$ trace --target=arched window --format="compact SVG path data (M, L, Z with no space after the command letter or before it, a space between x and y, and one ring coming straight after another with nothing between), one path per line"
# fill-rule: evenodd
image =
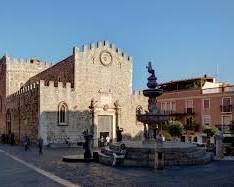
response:
M60 123L65 123L65 107L66 106L62 105L59 112L60 112Z
M61 125L68 125L68 108L65 102L61 102L58 107L58 124Z

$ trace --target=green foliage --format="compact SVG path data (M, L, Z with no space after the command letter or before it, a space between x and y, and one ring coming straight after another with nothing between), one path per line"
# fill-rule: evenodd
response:
M181 123L178 121L169 121L167 125L166 123L165 127L168 129L166 129L171 136L174 137L180 137L182 134L183 130L182 125L183 127L182 123Z
M214 135L218 134L219 130L217 128L206 125L203 125L203 132L206 133L208 138L215 136Z
M192 124L196 124L196 120L194 116L192 116Z

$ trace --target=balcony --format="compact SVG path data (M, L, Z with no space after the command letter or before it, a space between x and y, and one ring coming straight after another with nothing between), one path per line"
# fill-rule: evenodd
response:
M232 105L220 105L220 108L221 112L225 113L229 113L232 112Z
M222 124L224 125L220 124L222 125L216 125L217 128L225 134L234 134L234 124L227 124L229 125Z
M187 114L191 115L194 114L194 109L192 108L185 108L184 113Z

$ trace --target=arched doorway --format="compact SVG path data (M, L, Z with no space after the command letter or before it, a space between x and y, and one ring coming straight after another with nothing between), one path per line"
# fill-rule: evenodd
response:
M9 136L11 133L11 113L9 109L8 108L6 115L6 132Z

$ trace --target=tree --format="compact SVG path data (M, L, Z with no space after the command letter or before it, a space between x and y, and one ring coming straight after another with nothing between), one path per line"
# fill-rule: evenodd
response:
M181 122L177 121L169 121L167 125L166 124L167 130L172 137L180 137L182 134L183 130L182 126L183 126Z
M207 134L207 138L209 139L215 135L218 134L219 130L215 127L212 127L208 125L203 125L203 132Z

